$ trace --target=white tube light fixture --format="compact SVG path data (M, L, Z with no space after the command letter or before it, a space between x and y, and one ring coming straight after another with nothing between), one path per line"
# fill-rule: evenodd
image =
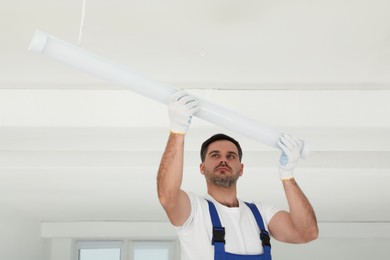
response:
M122 86L144 96L168 105L170 97L178 90L170 85L163 84L138 75L128 68L114 63L110 61L76 46L70 44L41 31L36 31L28 49L91 74L106 81ZM281 131L267 126L249 118L200 98L199 99L201 109L194 115L197 117L246 136L262 143L273 147L280 150L277 143L282 133ZM308 144L303 141L303 148L301 152L301 157L306 158L309 153L309 149Z

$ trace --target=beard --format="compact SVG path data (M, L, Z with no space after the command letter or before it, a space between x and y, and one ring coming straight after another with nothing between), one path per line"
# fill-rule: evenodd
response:
M236 173L231 175L219 174L213 174L213 172L206 170L205 170L204 174L207 181L221 187L228 188L229 188L234 184L236 183L240 175L240 171L239 171Z

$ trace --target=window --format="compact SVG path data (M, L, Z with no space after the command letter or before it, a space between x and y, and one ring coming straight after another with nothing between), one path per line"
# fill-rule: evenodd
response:
M78 256L77 260L121 260L121 255L122 241L81 241L77 243Z
M178 259L177 245L178 241L174 240L155 241L153 240L125 240L121 241L77 241L76 243L77 255L76 260L173 260Z
M173 242L169 241L134 241L132 245L133 245L133 260L173 260L174 245Z

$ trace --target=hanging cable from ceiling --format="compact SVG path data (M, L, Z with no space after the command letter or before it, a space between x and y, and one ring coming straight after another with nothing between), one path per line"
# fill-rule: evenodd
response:
M79 44L81 43L83 30L85 17L86 4L86 0L83 0L82 7L81 19L80 24L79 32L78 43Z

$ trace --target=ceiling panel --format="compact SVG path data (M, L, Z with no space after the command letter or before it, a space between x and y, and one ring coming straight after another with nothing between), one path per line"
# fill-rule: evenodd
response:
M85 17L82 25L82 0L1 1L0 8L1 47L0 52L0 203L43 221L167 221L156 196L156 172L168 133L168 120L166 106L27 50L34 33L38 29L125 66L139 74L188 92L271 127L296 135L309 143L312 151L310 158L301 161L296 171L297 179L312 202L322 223L344 222L386 223L390 222L390 194L386 186L390 179L390 120L388 115L390 92L390 2L384 0L332 1L251 1L239 2L231 0L163 1L149 1L98 0L86 2ZM242 198L264 200L285 207L282 188L277 176L278 150L196 118L187 137L184 187L195 192L205 193L205 183L198 170L198 150L203 140L213 133L225 132L237 138L244 148L245 175L240 179L239 193Z

